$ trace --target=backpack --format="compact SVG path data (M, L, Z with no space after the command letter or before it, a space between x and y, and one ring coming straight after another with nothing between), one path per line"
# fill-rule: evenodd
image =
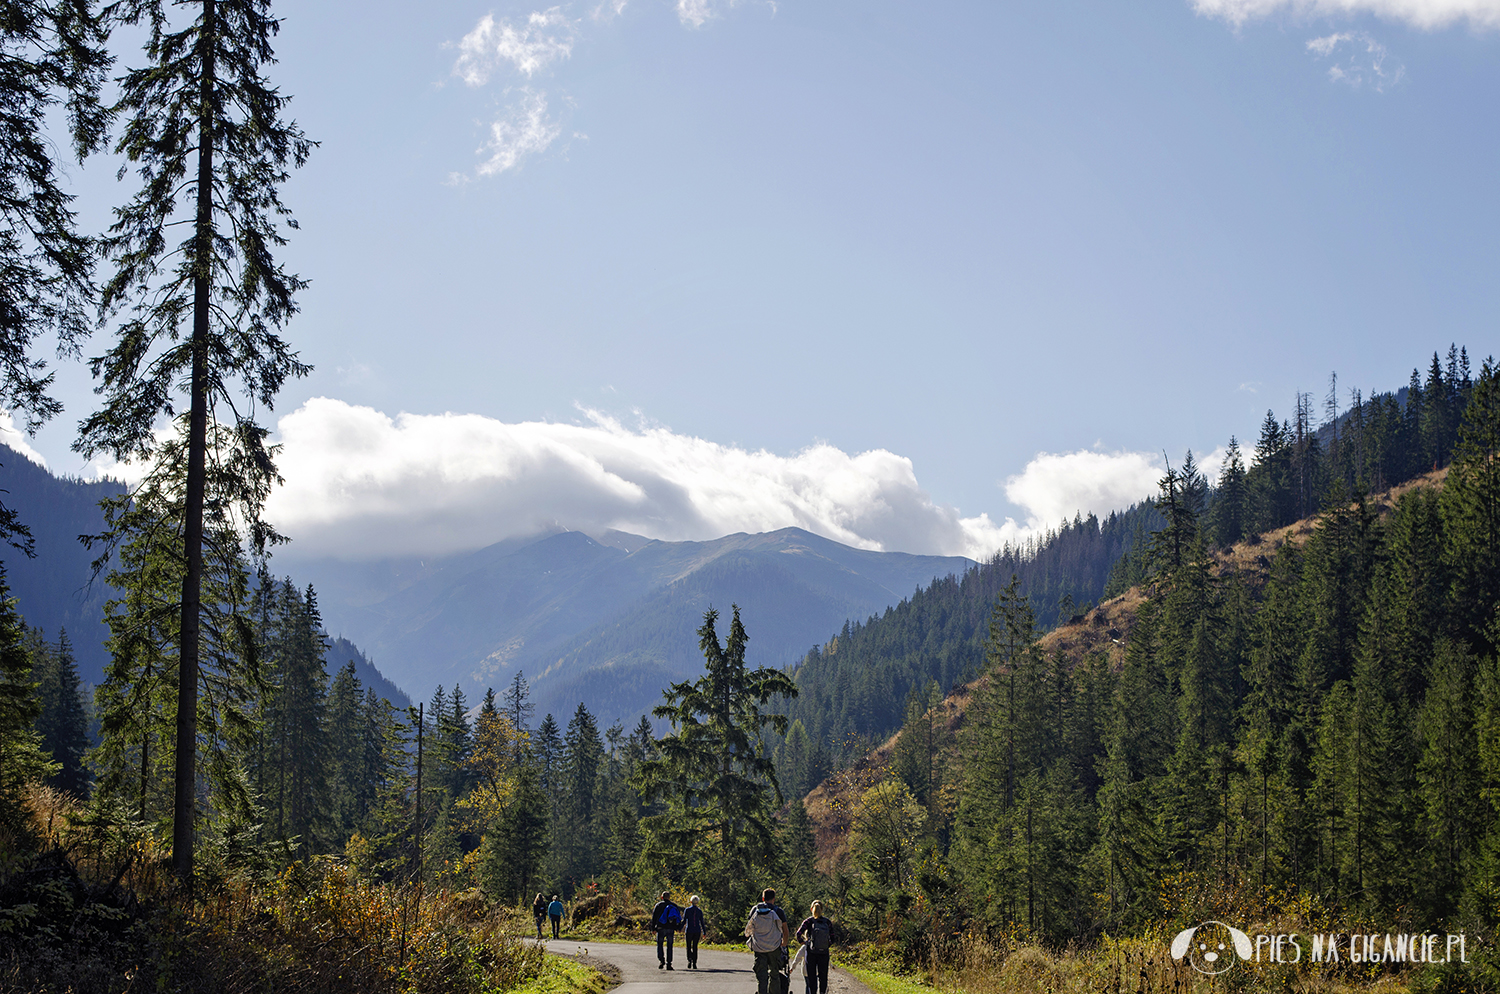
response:
M811 924L809 938L812 949L816 952L827 952L831 945L831 927L828 921L815 919Z
M682 915L680 910L675 904L668 902L665 908L662 910L658 924L676 929L682 924Z
M781 920L772 907L759 903L751 913L748 924L749 945L753 951L762 953L771 952L780 948L782 943Z

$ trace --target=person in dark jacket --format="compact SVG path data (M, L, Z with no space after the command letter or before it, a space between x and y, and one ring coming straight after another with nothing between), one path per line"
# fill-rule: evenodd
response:
M675 906L670 900L669 891L663 891L658 902L653 909L651 921L656 934L659 969L672 970L673 946L678 923L668 920L668 909L675 910Z
M533 903L532 908L538 941L543 939L543 923L547 916L548 903L543 894L538 892Z
M822 901L814 900L811 905L809 917L803 920L796 931L796 937L807 944L806 949L807 966L805 976L806 994L827 994L829 967L829 947L831 943L831 921L822 915Z
M685 949L688 968L697 969L698 950L700 939L706 931L706 922L704 914L699 904L700 900L699 895L691 895L689 907L684 911Z

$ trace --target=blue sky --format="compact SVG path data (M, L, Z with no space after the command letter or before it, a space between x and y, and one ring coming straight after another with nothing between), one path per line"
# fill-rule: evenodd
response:
M868 547L971 553L1083 504L1100 511L1144 495L1163 451L1210 453L1237 433L1248 448L1268 406L1286 417L1299 388L1321 398L1335 369L1342 390L1396 387L1436 348L1464 342L1476 359L1494 351L1500 307L1500 0L1193 0L967 3L650 0L546 6L450 0L349 4L297 0L275 4L285 21L271 73L319 150L284 192L302 224L284 258L313 283L288 334L318 371L282 392L289 490L274 504L308 550L401 531L402 516L426 500L441 521L384 551L445 551L552 521L576 528L622 526L669 538L795 523ZM82 468L66 446L92 399L83 369L63 369L66 414L29 443L58 471ZM97 224L124 193L102 159L77 173L83 216Z

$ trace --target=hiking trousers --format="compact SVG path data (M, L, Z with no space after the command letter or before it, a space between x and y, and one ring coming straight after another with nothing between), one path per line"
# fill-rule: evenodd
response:
M671 965L673 957L673 948L675 937L675 930L668 928L657 928L657 951L659 963Z
M828 950L818 952L809 948L806 954L806 969L805 986L806 994L827 994L829 973L830 955Z
M780 972L783 964L783 953L779 948L768 952L754 952L754 970L758 984L758 994L781 994Z

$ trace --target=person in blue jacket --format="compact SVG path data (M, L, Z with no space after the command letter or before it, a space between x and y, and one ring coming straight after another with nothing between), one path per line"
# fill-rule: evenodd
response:
M551 925L552 937L555 939L559 938L560 925L565 909L557 894L553 896L552 900L548 907L548 915Z
M675 933L681 922L680 912L672 902L668 891L662 891L659 901L653 909L651 922L656 934L659 969L673 970L672 962Z

